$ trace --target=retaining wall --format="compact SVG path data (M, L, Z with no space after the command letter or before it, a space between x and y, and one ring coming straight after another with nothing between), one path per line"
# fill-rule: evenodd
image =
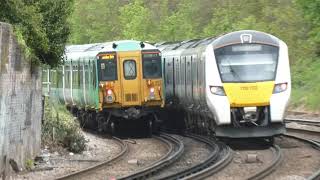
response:
M38 67L34 67L26 57L18 43L14 34L12 26L8 24L0 22L0 170L1 176L4 176L13 170L11 164L17 163L18 167L20 168L24 166L26 160L34 158L34 156L40 152L41 132L42 103L41 98L41 72Z

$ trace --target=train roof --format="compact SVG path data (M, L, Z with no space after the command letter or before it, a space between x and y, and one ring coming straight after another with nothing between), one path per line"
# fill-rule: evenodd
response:
M243 41L242 37L248 34L250 43L260 43L267 44L275 46L279 46L279 39L272 35L263 32L251 30L240 30L242 31L237 31L215 37L211 37L203 39L194 39L185 41L173 42L161 42L154 45L162 51L182 51L187 49L196 48L202 46L206 46L211 44L216 48L217 48L233 44L236 44L243 43Z
M116 52L131 51L148 50L152 50L157 49L156 47L148 43L146 43L141 41L129 40L120 40L122 41L118 41L99 43L90 44L76 45L70 45L66 46L65 51L65 57L66 61L71 60L83 59L87 59L90 57L94 57L101 52Z
M240 30L242 31L237 31L226 34L216 39L213 43L214 48L218 48L234 44L249 43L267 44L270 45L275 46L279 46L279 39L276 37L270 34L263 32L252 30Z

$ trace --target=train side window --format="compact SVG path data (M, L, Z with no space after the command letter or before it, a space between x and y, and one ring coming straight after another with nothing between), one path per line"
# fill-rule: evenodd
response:
M73 72L72 77L72 85L73 89L77 89L78 88L77 85L78 81L76 80L78 79L77 76L77 67L78 66L74 65L72 67L72 74Z
M70 66L68 65L66 66L65 67L65 87L66 89L70 89Z
M92 74L93 84L93 88L96 89L96 66L95 62L93 62L92 67Z
M85 86L87 87L89 83L88 84L89 80L89 68L87 64L83 67L85 67Z
M82 62L79 67L80 67L79 70L79 77L80 75L79 82L79 87L82 88L83 86L83 76L84 70L83 72L83 67Z
M63 73L61 68L59 68L58 71L58 88L62 88L63 86L63 80L62 82L63 77Z
M125 79L131 80L136 78L137 75L136 70L136 62L133 60L126 60L123 62L124 74Z

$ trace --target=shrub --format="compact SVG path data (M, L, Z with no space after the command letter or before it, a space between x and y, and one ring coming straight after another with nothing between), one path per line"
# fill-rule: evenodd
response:
M86 147L86 141L81 131L80 126L77 120L68 112L64 106L53 103L46 98L45 105L44 114L44 118L42 126L42 144L52 147L62 146L68 149L69 151L77 153L82 152Z

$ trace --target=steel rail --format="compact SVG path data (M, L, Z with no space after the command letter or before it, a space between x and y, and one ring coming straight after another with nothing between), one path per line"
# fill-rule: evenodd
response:
M300 133L310 135L315 135L320 137L320 131L311 130L299 128L286 127L288 133L292 132L295 133Z
M295 122L298 123L308 125L316 126L320 126L320 120L309 120L305 119L291 118L285 118L284 122L285 121L287 123Z
M226 166L232 161L233 157L233 152L231 148L225 144L218 141L219 153L218 157L214 163L209 166L205 168L186 177L182 178L184 180L201 180L217 172Z
M283 134L283 136L299 140L310 144L316 149L320 151L320 144L312 140L311 140L297 136L285 134ZM319 170L318 170L306 179L311 180L319 180L320 178L320 167Z
M184 146L183 141L169 134L161 133L160 136L162 138L167 140L165 141L171 142L168 144L174 144L170 150L167 154L167 155L162 158L149 166L142 169L132 174L122 177L116 179L127 179L131 180L138 179L147 179L154 173L171 164L179 158L181 157L181 156L184 152Z
M248 178L248 180L257 180L262 179L272 173L281 163L283 159L283 155L281 149L278 145L274 145L271 147L274 155L274 158L270 164L266 167L260 171Z
M211 152L209 156L203 161L197 164L192 166L189 168L178 172L174 174L171 174L167 176L161 177L158 179L164 179L168 180L175 179L180 179L189 176L194 173L198 172L208 167L216 161L219 155L219 147L217 143L214 143L214 141L206 137L193 134L186 134L185 136L201 142L204 143L211 148Z
M121 151L116 156L109 160L104 161L89 167L82 170L65 175L60 177L56 178L58 180L75 179L79 178L77 177L81 177L85 174L87 174L93 172L98 168L105 166L111 163L115 162L125 155L128 151L128 147L127 143L126 143L120 139L115 137L112 138L117 141L114 141L121 147Z

